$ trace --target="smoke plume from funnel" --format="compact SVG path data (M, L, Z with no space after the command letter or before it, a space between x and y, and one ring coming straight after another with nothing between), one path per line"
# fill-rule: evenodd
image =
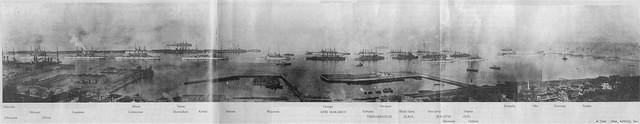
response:
M70 32L69 35L71 37L69 41L71 43L76 47L79 48L86 49L84 44L82 43L83 41L82 42L82 37L87 34L87 32L81 29L79 29L73 32Z

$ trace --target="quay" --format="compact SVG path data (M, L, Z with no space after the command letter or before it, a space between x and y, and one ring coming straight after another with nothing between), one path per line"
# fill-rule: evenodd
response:
M398 81L403 81L406 79L415 79L417 80L422 79L426 79L453 85L460 87L469 87L472 85L467 83L452 80L443 78L441 76L421 74L412 72L376 72L378 73L358 74L321 74L320 78L324 81L331 83L345 83L350 84L367 85L379 83Z
M108 93L111 94L128 85L136 82L143 79L147 79L153 77L153 71L150 67L143 69L140 67L136 68L138 69L129 70L128 72L121 72L117 75L126 75L119 78L115 78L116 80L112 82L110 86L104 90Z
M211 82L212 83L220 83L233 80L238 80L241 78L263 78L267 77L276 78L280 79L287 87L290 92L297 98L300 100L298 101L304 102L304 100L301 92L292 84L286 79L284 74L239 74L237 75L227 76L209 79L204 80L190 81L182 83L185 85L189 85L203 83Z

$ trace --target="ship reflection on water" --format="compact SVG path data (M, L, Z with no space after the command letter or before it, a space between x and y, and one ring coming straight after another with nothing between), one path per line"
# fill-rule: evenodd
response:
M638 63L626 61L607 61L585 57L568 56L566 60L561 59L566 55L556 54L534 54L530 55L504 54L480 58L464 53L452 52L454 56L446 62L434 62L431 57L435 53L402 53L382 54L378 56L389 58L396 58L398 54L409 55L411 59L382 59L375 61L361 61L360 55L343 54L334 50L319 53L289 51L287 55L290 59L284 60L257 59L266 54L258 52L246 52L237 53L230 50L222 52L202 52L182 54L158 53L150 53L156 60L127 60L113 59L123 53L103 53L104 59L86 60L68 59L71 54L59 55L60 63L37 66L33 64L16 64L16 61L28 61L28 54L3 54L3 102L212 102L267 102L271 101L306 102L468 102L546 101L639 101L640 87L629 82L638 82ZM224 57L224 59L205 58L201 59L183 59L204 54ZM321 57L339 57L340 62L333 59L322 59ZM613 76L610 78L596 78L600 76ZM452 56L439 53L438 56Z

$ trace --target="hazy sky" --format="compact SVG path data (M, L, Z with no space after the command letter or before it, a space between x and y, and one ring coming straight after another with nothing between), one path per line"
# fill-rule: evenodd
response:
M0 19L2 26L2 40L4 45L18 49L28 49L32 46L40 45L52 51L57 45L61 49L74 49L74 47L93 47L99 49L131 49L135 43L151 48L164 48L164 42L189 41L195 41L200 45L204 46L210 42L209 11L210 6L205 2L169 2L143 3L129 2L125 3L111 2L90 3L56 2L47 3L39 2L7 2L2 5L2 15Z
M315 0L290 2L285 0L267 1L238 1L226 0L219 3L220 39L225 47L229 47L231 41L247 47L277 50L307 49L314 50L321 48L354 49L367 48L375 46L388 45L402 47L421 45L422 41L437 41L439 18L439 9L437 1L424 2L416 1L405 1L401 2L395 1L379 2L373 1L356 3L345 1L324 1Z
M450 49L467 51L490 52L484 49L498 50L500 48L509 47L519 49L537 49L546 48L554 44L561 44L567 41L575 41L586 42L593 41L610 42L637 42L640 35L640 21L637 3L625 2L584 2L569 0L558 2L553 1L539 2L528 0L511 1L501 0L469 3L464 1L452 0L444 3L437 0L392 1L378 0L336 0L332 1L310 0L304 1L278 0L222 0L218 5L220 26L219 31L220 35L219 39L224 47L230 47L231 42L237 43L244 47L277 50L332 48L357 50L363 48L372 48L376 46L388 46L392 48L421 49L426 45L428 49Z
M638 2L593 2L587 3L576 0L564 0L560 2L549 0L496 0L481 0L482 2L471 2L458 0L412 0L392 1L388 0L219 0L215 2L208 1L194 2L159 2L149 1L141 3L131 2L72 3L68 2L45 3L37 2L3 2L0 20L0 38L5 46L25 49L39 44L53 50L57 46L67 50L76 46L95 47L101 49L130 49L136 42L150 48L165 48L163 43L181 41L196 41L201 48L228 48L236 44L243 48L256 48L266 50L316 50L320 48L334 48L353 51L380 46L408 49L450 49L467 51L488 52L506 47L521 49L534 49L547 48L553 44L561 44L568 41L589 42L637 42L640 37L640 11Z

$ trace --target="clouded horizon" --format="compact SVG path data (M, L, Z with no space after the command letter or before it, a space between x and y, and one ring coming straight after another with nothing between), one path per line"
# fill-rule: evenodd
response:
M1 12L0 22L3 26L0 37L5 48L27 49L39 45L51 49L58 47L62 49L73 49L77 47L93 47L99 49L130 49L136 44L143 45L151 49L165 48L164 43L187 41L195 41L200 48L228 48L238 45L242 48L255 48L265 50L317 50L321 48L333 48L352 51L382 46L386 46L395 49L448 49L477 52L493 52L485 49L496 50L502 48L531 49L544 49L571 42L608 42L637 43L640 36L640 10L638 6L624 3L590 4L569 0L562 2L528 2L524 1L510 2L469 2L454 0L441 3L441 0L412 0L396 1L374 0L220 0L212 4L206 2L110 3L82 3L58 2L54 3L20 2L2 4L3 10L13 10Z
M15 2L3 4L3 10L12 10L2 12L1 24L3 25L2 36L4 48L29 49L29 47L42 46L49 50L58 47L62 50L69 50L82 47L100 49L132 49L135 44L149 48L164 48L165 43L189 41L207 48L211 43L210 39L209 4L201 2L187 2L183 3L171 2L143 3L95 3L81 2L77 3L69 2Z
M219 31L220 35L218 44L228 48L233 44L239 44L244 47L277 50L316 50L320 48L336 48L340 50L351 50L368 49L380 46L387 46L391 48L416 49L448 49L477 52L487 52L491 53L502 48L510 48L531 50L540 49L545 49L572 42L614 42L637 43L640 36L639 7L622 2L618 3L602 2L584 2L567 0L558 2L553 1L529 2L523 1L515 2L511 1L468 2L456 0L450 0L444 4L439 1L421 1L347 0L328 1L322 0L299 1L277 0L268 1L256 0L222 0L218 5L220 26Z

